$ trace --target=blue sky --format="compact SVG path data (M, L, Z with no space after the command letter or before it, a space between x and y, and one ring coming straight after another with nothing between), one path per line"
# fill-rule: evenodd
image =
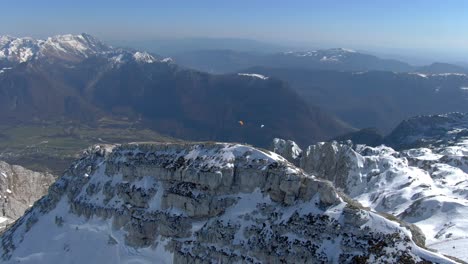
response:
M315 1L311 0L239 0L235 1L211 0L187 0L157 1L140 0L88 1L51 0L47 1L0 0L0 34L41 37L57 34L86 32L108 40L199 37L222 37L245 38L281 43L321 46L326 47L346 47L360 49L378 49L390 52L402 50L416 50L422 53L440 53L468 55L468 1L460 0L342 0Z

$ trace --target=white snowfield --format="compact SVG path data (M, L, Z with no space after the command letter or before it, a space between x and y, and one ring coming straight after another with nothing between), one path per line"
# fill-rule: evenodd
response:
M153 56L146 52L135 52L133 56L136 61L141 62L148 63L152 63L156 62L156 60Z
M462 145L434 149L422 148L398 152L386 147L371 148L367 147L358 147L355 158L357 166L350 171L348 180L349 194L363 204L376 210L392 214L407 222L413 223L420 227L426 236L426 242L428 246L443 241L468 237L468 159L466 155L468 149Z
M386 146L372 147L361 145L354 146L349 143L328 142L310 146L302 154L300 158L300 166L307 171L328 179L339 185L344 192L364 206L376 211L391 214L406 222L413 223L421 229L426 238L426 246L438 250L444 254L456 257L468 262L468 189L468 139L461 137L457 139L448 137L452 143L436 147L420 148L398 151ZM462 133L458 130L452 133Z
M260 79L265 80L269 79L270 78L263 75L254 73L238 73L239 76L246 76Z
M238 144L204 143L195 144L133 144L117 147L95 147L83 158L75 163L65 175L50 188L49 194L40 200L1 237L0 254L3 263L186 263L193 260L202 263L270 263L276 261L304 263L347 263L358 258L373 263L394 263L404 260L419 261L424 260L440 263L454 263L450 259L423 249L412 242L415 234L399 224L374 213L350 204L327 182L306 174L277 154Z

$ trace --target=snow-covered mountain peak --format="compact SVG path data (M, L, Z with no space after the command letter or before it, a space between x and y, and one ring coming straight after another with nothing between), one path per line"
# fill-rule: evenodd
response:
M365 210L356 203L338 193L329 182L318 179L304 172L274 153L239 144L214 143L181 144L171 143L137 143L114 147L109 146L90 149L85 156L74 164L50 189L49 194L40 200L1 237L0 255L3 261L30 263L66 263L79 258L80 262L117 263L185 263L189 262L258 263L271 261L315 263L346 263L366 260L375 262L426 261L450 263L449 259L425 250L414 243L422 238L416 230L406 228L377 214Z
M19 63L27 61L31 59L35 56L39 49L38 44L37 46L37 41L31 38L25 37L27 38L18 38L4 37L0 43L0 60L8 60L14 62Z
M131 61L135 61L139 63L153 63L158 61L155 57L146 52L134 51L112 47L105 44L96 38L88 34L83 33L78 35L67 34L50 37L45 40L41 40L30 38L15 38L8 36L4 36L0 37L0 62L6 62L6 66L12 66L18 63L26 62L35 59L43 59L49 61L79 62L90 57L97 56L107 58L113 63L122 63ZM168 63L168 60L163 61Z
M153 56L146 52L136 52L133 54L133 58L138 62L149 63L153 63L157 61Z
M307 51L286 52L282 54L286 56L291 56L300 59L314 60L320 63L342 63L346 60L354 56L359 53L353 50L342 48L334 48L330 49L326 49Z
M110 47L104 44L95 38L87 34L74 35L69 34L65 35L60 35L52 37L47 38L45 42L40 41L39 44L41 48L41 54L46 55L50 52L57 55L64 55L71 54L81 56L86 58L97 53L105 52L110 50Z
M329 49L323 49L307 51L286 52L283 54L287 55L291 55L301 57L306 57L310 56L314 57L322 55L345 55L349 54L358 53L355 51L350 49L342 48L333 48Z
M12 36L6 35L0 35L0 47L4 47L3 46L7 44L5 43L11 42L14 38Z
M166 63L172 63L174 61L171 57L167 57L162 59L161 58L161 62Z
M116 49L107 54L108 59L112 66L119 67L125 63L134 62L141 64L165 63L172 63L172 58L157 59L152 55L146 52L135 51L131 51L122 49Z
M467 262L468 256L464 250L468 244L468 224L466 220L468 213L468 162L466 156L468 152L468 139L459 138L450 144L437 147L431 146L397 151L384 145L376 147L361 145L354 145L350 142L324 142L309 146L302 154L301 158L290 160L299 164L302 169L319 177L333 182L335 186L341 189L352 198L357 200L363 205L379 212L390 214L400 219L417 225L426 236L426 242L429 248L437 249L445 254L455 256ZM437 115L436 118L462 121L464 117L460 114ZM291 149L276 148L277 153L288 156ZM277 139L273 144L278 146Z
M325 49L319 50L316 52L330 55L341 56L339 55L344 56L352 54L356 54L357 53L355 50L344 48L332 48L330 49Z
M85 34L75 35L68 34L66 35L59 35L42 40L28 37L19 38L15 38L8 36L4 36L0 37L0 60L5 59L12 63L22 63L40 57L70 60L77 60L85 58L98 53L107 51L111 48L89 35Z

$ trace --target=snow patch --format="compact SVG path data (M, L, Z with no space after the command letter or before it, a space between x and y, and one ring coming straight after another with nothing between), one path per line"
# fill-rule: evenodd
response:
M427 74L419 73L408 73L410 74L418 76L422 78L428 78L428 75Z
M260 79L265 80L269 79L270 78L263 75L254 73L238 73L239 76L247 76Z
M156 60L153 56L146 52L136 52L133 54L133 58L138 62L145 63L152 63L156 62Z

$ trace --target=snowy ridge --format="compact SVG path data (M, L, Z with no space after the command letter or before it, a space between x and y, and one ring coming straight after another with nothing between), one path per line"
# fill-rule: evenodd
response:
M426 73L414 72L410 72L408 73L398 73L401 74L409 74L411 75L420 77L425 79L432 78L453 77L466 77L467 75L463 73L449 73L451 72L445 73Z
M340 62L344 59L357 53L356 51L350 49L340 48L336 48L332 49L328 49L308 51L302 51L292 52L292 51L281 53L286 56L303 57L308 57L317 59L322 62L331 62L333 63Z
M409 74L417 76L423 78L428 78L428 74L420 73L414 72L416 73L409 73Z
M159 61L166 63L172 63L173 61L173 59L171 57L167 57L162 59Z
M263 75L254 73L238 73L239 76L246 76L260 79L265 80L269 79L270 78Z
M294 51L285 52L282 54L302 57L311 56L330 55L336 55L336 56L340 55L344 55L352 53L356 53L357 52L351 49L341 48L333 48L331 49L314 50L310 51L298 51L294 52Z
M40 58L54 58L71 61L78 61L83 59L110 51L111 47L104 44L90 35L85 34L75 35L68 34L66 35L60 35L47 38L47 40L37 40L37 56Z
M0 43L0 60L5 59L11 61L20 63L21 62L25 62L33 58L38 51L39 51L38 42L31 38L19 38L17 39L9 37L2 37Z
M363 209L337 192L330 183L306 174L277 154L243 145L218 143L179 144L147 143L104 147L96 146L77 162L50 188L49 193L2 235L0 253L3 261L27 263L65 263L78 259L82 262L122 263L182 263L193 262L210 263L269 263L273 261L308 263L346 263L358 261L382 262L417 261L425 260L440 263L452 263L448 259L420 248L413 242L419 235L379 215Z
M37 59L56 60L71 62L78 62L93 56L100 56L107 57L115 62L121 55L121 58L131 58L125 54L130 53L131 57L134 61L142 63L153 63L159 61L148 53L136 51L136 52L119 49L114 48L103 43L92 36L83 33L79 35L73 35L69 34L50 37L45 40L39 40L27 37L23 38L15 38L8 36L0 36L0 61L4 60L12 65ZM123 60L118 62L124 62Z
M322 178L330 180L352 198L360 202L363 206L368 207L376 211L391 214L406 222L413 223L421 229L426 238L426 245L431 248L435 248L448 255L452 255L468 262L468 255L460 249L467 245L468 237L468 188L468 140L464 139L448 146L410 149L398 152L387 146L372 147L361 145L354 146L350 143L327 142L310 146L303 153L299 162L301 168ZM444 244L453 241L453 247L445 247Z
M156 62L156 60L153 56L146 52L135 52L133 55L133 57L137 62L152 63Z

